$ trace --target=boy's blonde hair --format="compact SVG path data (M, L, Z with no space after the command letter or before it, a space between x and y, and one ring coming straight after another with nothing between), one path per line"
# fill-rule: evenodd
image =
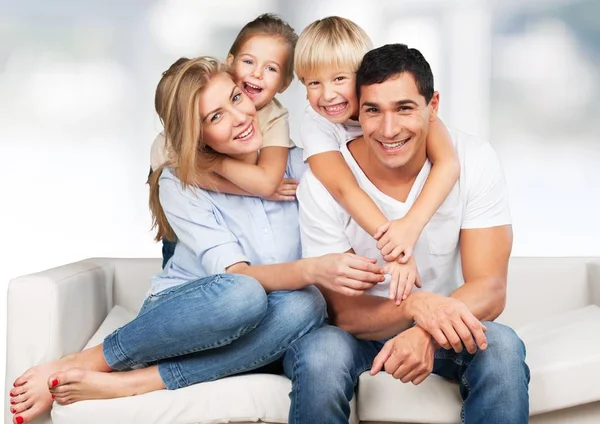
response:
M150 194L149 204L153 221L153 228L157 229L155 240L159 241L164 238L170 240L175 240L175 235L167 220L159 200L159 179L164 167L169 166L176 169L177 175L184 187L194 183L203 174L207 172L213 162L219 155L206 145L203 138L199 107L199 101L203 91L209 83L215 76L223 74L233 79L230 68L212 57L200 57L195 59L182 58L173 63L169 69L163 73L155 94L155 108L164 127L165 135L171 146L170 156L167 162L154 171L149 178Z
M300 35L296 45L294 62L296 74L301 82L311 75L319 72L324 69L330 69L349 70L356 73L364 55L372 48L372 42L364 30L352 21L338 16L331 16L316 21L307 26Z
M242 45L254 36L259 35L278 37L286 43L287 49L286 59L283 71L284 72L283 85L288 86L294 78L294 51L298 38L298 36L293 28L285 21L275 14L266 13L259 16L255 19L247 24L241 29L233 43L228 54L235 58L238 55Z

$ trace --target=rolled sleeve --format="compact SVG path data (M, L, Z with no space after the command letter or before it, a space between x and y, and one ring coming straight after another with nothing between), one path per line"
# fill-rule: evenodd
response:
M169 170L164 170L160 180L159 198L167 219L176 234L178 242L194 253L207 275L224 273L229 266L239 262L245 262L250 263L236 237L229 229L212 203L201 191L183 187L181 183L173 178Z
M288 117L289 115L287 110L273 100L270 105L263 108L259 113L259 123L262 134L262 148L269 147L281 147L292 148L296 146L290 138L290 134Z

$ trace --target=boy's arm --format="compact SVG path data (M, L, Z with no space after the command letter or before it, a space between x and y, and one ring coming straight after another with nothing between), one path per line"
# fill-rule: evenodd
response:
M426 142L427 155L432 164L431 171L421 192L404 218L393 221L389 225L379 229L375 236L379 241L377 246L381 251L385 259L389 261L398 259L404 253L403 262L410 258L414 246L424 228L429 221L448 196L458 179L460 172L460 166L454 146L449 133L441 120L438 118L432 122Z
M247 193L263 198L270 198L276 191L283 178L287 163L288 153L289 149L285 147L270 146L262 149L256 165L249 164L232 158L226 157L219 161L213 170L219 175ZM236 194L226 190L219 190L227 193Z
M387 222L387 219L374 202L360 187L351 171L339 151L329 151L310 156L308 160L311 170L318 180L326 187L328 191L344 208L363 229L373 236L381 225Z
M410 209L406 216L413 225L417 225L420 233L447 197L458 179L460 172L460 166L455 148L449 133L446 127L441 120L438 118L432 122L426 141L427 155L433 166L421 192Z

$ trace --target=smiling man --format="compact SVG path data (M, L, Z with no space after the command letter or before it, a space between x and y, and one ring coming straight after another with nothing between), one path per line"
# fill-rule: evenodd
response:
M461 176L451 193L425 228L413 251L424 288L414 291L399 307L385 297L387 291L376 286L353 298L321 289L326 297L333 326L326 326L302 338L289 349L284 362L285 369L293 384L290 423L347 423L356 382L361 373L370 369L372 374L383 370L404 383L420 384L431 372L458 382L463 400L462 423L506 424L527 423L529 412L528 384L529 376L524 345L512 329L492 321L499 316L505 305L507 269L512 243L512 229L505 182L497 156L489 144L460 132L451 132L461 165ZM437 116L440 95L434 91L433 77L428 63L419 51L400 44L382 46L367 53L357 73L357 91L360 109L360 121L364 135L342 146L341 152L361 186L391 220L404 216L422 188L431 167L426 154L426 139L430 124ZM304 256L309 257L346 251L373 258L381 258L375 242L331 196L309 170L297 190L301 208L300 221ZM361 281L362 273L357 271L338 277ZM402 409L402 399L398 399L397 407Z

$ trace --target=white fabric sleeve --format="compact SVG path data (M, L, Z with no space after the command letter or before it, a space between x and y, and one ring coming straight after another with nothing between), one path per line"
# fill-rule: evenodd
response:
M338 138L336 126L319 115L315 112L307 109L304 113L301 124L300 131L300 139L304 152L304 162L311 156L321 153L331 151L339 151L341 142Z
M467 188L467 198L465 211L461 228L468 229L486 228L511 224L511 218L507 188L505 179L498 156L489 143L482 143L473 154L463 170L466 174Z
M189 188L183 188L180 182L167 175L163 172L160 179L159 198L168 221L176 234L178 242L183 244L194 253L208 275L224 273L229 266L239 262L245 262L250 263L236 237L228 228L224 222L217 217L218 212L214 208L213 203L198 190L193 193Z
M351 249L351 244L344 231L349 217L311 172L307 169L298 187L296 195L299 202L299 220L303 257L314 257L332 253L342 253Z

